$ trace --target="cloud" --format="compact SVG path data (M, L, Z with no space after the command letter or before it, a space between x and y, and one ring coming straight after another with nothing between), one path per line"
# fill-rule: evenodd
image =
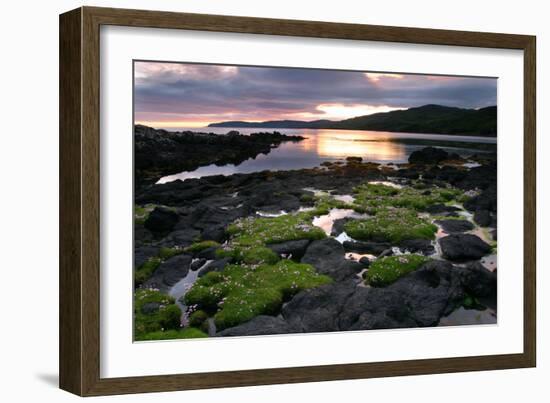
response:
M136 120L160 122L214 122L226 120L319 119L341 119L370 113L433 104L475 108L496 104L496 79L385 73L369 73L350 71L265 67L228 66L178 63L135 62L135 104Z

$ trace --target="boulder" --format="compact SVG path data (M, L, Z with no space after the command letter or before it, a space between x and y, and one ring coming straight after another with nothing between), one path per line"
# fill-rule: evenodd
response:
M283 319L284 318L264 315L260 315L240 325L230 328L225 329L217 333L216 336L228 337L229 336L238 336L261 335L284 334L293 333L297 332Z
M346 252L352 252L362 254L369 254L378 255L391 247L390 243L376 242L352 241L346 241L342 244Z
M269 244L266 246L279 255L283 255L287 256L291 255L293 259L300 259L303 257L310 242L310 240L305 239L301 240L296 240L273 244Z
M439 243L441 248L443 257L453 261L458 261L477 260L489 253L491 250L491 246L476 236L471 234L453 234L439 239Z
M153 273L151 277L144 282L143 287L145 288L155 288L160 290L166 292L174 285L188 274L192 258L190 255L180 254L169 259L161 263L157 269Z
M441 226L444 231L449 234L463 233L464 232L469 231L475 228L473 224L469 221L465 220L436 220L435 223Z
M222 258L224 259L215 260L209 263L199 272L198 277L201 277L212 271L216 271L218 272L222 271L225 267L225 266L229 264L230 260L229 258Z
M431 205L426 208L426 212L431 213L429 214L448 216L458 216L457 212L462 210L459 208L454 206L450 206L443 204L435 204Z
M362 265L356 262L345 259L345 252L343 247L339 242L332 238L325 238L327 239L313 241L308 247L304 255L301 260L302 263L310 264L315 267L318 273L328 275L337 281L341 281L352 278L355 278L357 273L363 269Z
M152 257L154 257L158 255L160 248L156 246L143 246L134 248L134 268L138 268Z
M299 332L315 332L336 331L340 330L339 320L341 311L347 300L356 290L355 283L351 281L334 283L303 291L299 293L293 298L283 307L282 314L286 321Z
M195 258L197 259L193 259L190 265L190 269L191 271L195 271L202 267L206 262L207 260L203 258Z
M413 239L411 240L405 240L400 243L399 246L400 249L413 253L421 253L425 255L430 255L434 253L435 249L430 240L422 239Z
M475 297L485 297L496 296L497 288L497 274L488 270L478 262L473 262L464 267L458 268L462 285L467 293Z
M163 207L156 207L149 215L145 221L144 226L152 232L157 234L162 233L166 233L172 230L176 224L178 220L178 214L174 211L170 209Z
M476 210L474 214L474 221L479 225L483 227L497 226L496 225L496 221L493 215L490 211L486 210Z
M432 164L434 165L448 158L449 154L441 148L431 147L428 147L412 152L408 159L411 164Z

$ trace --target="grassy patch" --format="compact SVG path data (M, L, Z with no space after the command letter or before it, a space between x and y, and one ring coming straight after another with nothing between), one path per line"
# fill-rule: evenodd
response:
M282 260L275 264L264 264L259 266L233 265L227 266L223 272L210 272L196 282L186 295L185 300L187 305L197 305L198 308L214 314L214 319L217 329L223 329L243 323L260 314L274 314L279 311L283 301L287 300L301 290L318 286L332 282L329 277L317 274L311 265L297 263L287 260Z
M413 239L433 239L434 235L437 230L437 226L424 219L418 217L416 212L408 209L389 209L378 212L374 217L358 220L352 220L345 224L344 228L347 234L353 238L360 240L387 241L397 243L404 240Z
M157 206L153 204L147 204L143 206L135 205L134 206L134 222L137 224L144 224L144 223L147 219L149 215L154 209Z
M206 249L213 247L218 247L221 245L217 242L212 240L206 240L204 241L196 242L186 248L185 247L185 252L192 253L198 253Z
M308 239L312 240L321 239L326 236L323 230L312 225L311 220L311 212L302 212L304 213L290 214L271 218L247 218L239 220L228 227L227 231L231 236L231 243L235 245L244 246L262 246L266 244L302 239Z
M233 246L226 249L220 249L216 252L216 256L221 258L226 257L230 257L235 262L249 264L264 264L262 263L274 264L280 259L278 255L269 248L263 246L249 247Z
M412 187L406 187L399 189L381 184L364 184L354 188L354 192L355 200L352 207L358 212L374 214L381 210L389 208L406 208L421 211L425 210L430 205L442 203L447 203L458 198L463 195L463 192L454 188L442 188L436 187L425 189L419 189Z
M136 287L140 285L147 280L158 267L162 263L162 259L159 257L151 257L134 271L134 279Z
M176 246L177 247L170 247L172 248L165 247L161 248L158 255L162 260L166 260L170 258L180 254L184 252L185 251L181 248Z
M368 284L378 287L382 286L386 286L394 282L401 277L419 268L423 264L430 260L430 259L420 255L412 254L406 255L385 257L377 260L371 265L366 274L365 279Z
M163 294L156 290L144 289L140 289L135 292L134 297L134 318L135 336L137 340L141 339L145 334L153 332L164 331L171 329L179 330L180 326L181 310L175 304L175 300L167 295Z
M146 334L140 335L139 340L137 337L136 340L139 341L165 340L182 339L205 338L209 336L206 333L199 329L192 327L188 327L180 330L172 330L151 332Z

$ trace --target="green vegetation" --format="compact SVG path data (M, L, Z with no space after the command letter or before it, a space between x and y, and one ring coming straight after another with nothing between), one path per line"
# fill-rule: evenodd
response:
M437 230L437 226L424 219L418 217L415 211L404 209L388 209L379 212L374 216L370 218L349 221L344 226L346 233L354 239L376 241L388 241L394 243L398 243L404 240L413 239L433 239L434 235Z
M144 224L150 213L150 212L154 210L155 206L154 204L147 204L144 206L134 205L134 220L135 224Z
M291 214L270 218L247 218L239 220L228 227L227 231L232 237L231 242L233 245L246 246L262 246L266 244L283 242L292 240L305 239L315 240L324 238L325 234L323 230L311 224L311 212L302 212L304 213Z
M193 327L189 327L179 330L175 330L159 331L148 333L143 335L138 339L136 338L137 341L168 340L181 339L205 338L209 336L201 330Z
M159 257L151 257L134 271L134 281L136 287L144 283L152 274L158 267L162 263L162 259Z
M218 247L221 245L217 242L212 240L206 240L202 241L196 242L189 246L189 247L185 248L185 252L192 253L198 253L206 249L213 247Z
M210 272L196 282L185 296L185 304L190 305L197 305L198 308L214 315L214 319L217 329L222 329L234 326L247 321L260 314L274 314L279 311L283 303L301 290L318 286L332 282L329 277L317 274L311 265L295 263L289 260L282 260L274 264L263 264L257 267L244 265L231 265L226 267L223 272Z
M166 260L170 258L179 254L183 253L185 251L181 248L176 246L171 248L165 247L161 248L158 255L162 260Z
M140 289L135 292L134 297L134 317L135 335L136 339L142 339L143 336L148 333L173 329L180 329L181 310L175 304L175 300L167 295L163 294L156 290L146 289Z
M365 279L368 284L378 287L386 286L394 282L401 277L417 269L431 259L414 253L409 255L392 256L381 258L375 261L370 267L366 273Z
M279 256L269 248L263 246L249 247L234 246L227 249L220 249L216 251L216 256L220 258L227 257L231 258L235 262L249 264L260 264L264 263L273 264L279 260Z
M426 189L420 189L412 187L407 187L399 189L381 184L364 184L354 188L355 198L353 207L356 211L364 213L375 214L379 211L391 208L407 208L419 211L423 211L429 206L434 204L447 203L463 195L462 191L452 188L441 188L437 187Z

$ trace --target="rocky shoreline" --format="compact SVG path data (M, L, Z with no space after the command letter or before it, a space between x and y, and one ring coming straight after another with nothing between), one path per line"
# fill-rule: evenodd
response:
M144 163L135 197L135 334L137 340L292 333L436 326L459 309L480 312L490 311L496 323L496 155L488 153L473 155L466 159L431 146L412 153L408 164L382 165L351 157L341 161L327 162L316 168L290 171L268 171L227 176L212 176L153 185L153 172L174 173L184 164L195 167L213 163L236 163L245 156L237 150L248 136L246 153L269 151L274 144L300 139L275 133L255 136L230 135L230 140L224 136L186 134L177 141L186 146L184 157L176 158L183 148L159 150L163 166L148 167ZM217 152L233 142L241 144L221 155ZM185 285L185 291L174 293L178 285Z

